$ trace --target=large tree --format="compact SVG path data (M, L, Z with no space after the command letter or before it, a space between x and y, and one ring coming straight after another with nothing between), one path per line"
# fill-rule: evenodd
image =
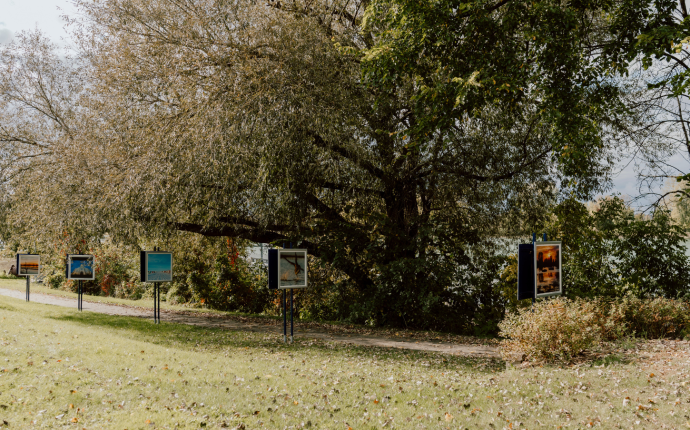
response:
M472 291L458 288L458 268L469 263L468 246L527 223L562 187L587 195L605 183L609 152L602 135L611 122L616 93L600 79L605 67L597 63L587 30L601 13L600 4L566 5L548 0L525 5L508 1L444 2L418 10L412 3L344 1L233 2L221 0L76 0L82 14L72 22L85 74L74 137L57 137L76 156L68 160L45 153L16 175L12 186L46 177L46 162L63 192L51 193L38 189L21 209L33 224L48 216L56 229L74 223L121 236L185 230L209 236L235 236L259 242L295 242L348 275L364 299L354 313L380 322L440 327L463 309L453 305ZM74 198L68 191L87 183L84 210L72 217L62 213L60 200ZM17 137L10 144L24 146Z

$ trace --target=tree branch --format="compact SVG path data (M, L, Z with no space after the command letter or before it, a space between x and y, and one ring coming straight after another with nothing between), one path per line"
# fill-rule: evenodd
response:
M336 144L328 144L320 135L313 133L309 133L314 139L314 144L318 147L332 151L341 156L351 161L361 168L368 172L377 178L382 180L385 178L385 174L382 170L366 160L363 160L355 154L346 148Z

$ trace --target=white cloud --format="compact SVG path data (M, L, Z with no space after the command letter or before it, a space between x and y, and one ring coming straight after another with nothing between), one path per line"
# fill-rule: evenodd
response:
M0 29L0 44L8 43L12 41L13 37L13 32L7 29Z

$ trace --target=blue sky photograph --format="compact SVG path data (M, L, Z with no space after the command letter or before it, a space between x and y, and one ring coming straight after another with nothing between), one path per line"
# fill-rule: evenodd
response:
M172 254L148 254L148 271L153 271L157 272L162 271L168 271L172 269Z

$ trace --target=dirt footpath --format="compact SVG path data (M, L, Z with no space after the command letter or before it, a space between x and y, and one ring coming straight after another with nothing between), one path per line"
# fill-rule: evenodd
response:
M381 336L349 334L336 334L323 330L305 327L299 323L295 323L295 336L302 338L311 338L363 346L370 346L428 351L459 355L482 357L499 357L498 350L495 346L459 344L417 340L404 340ZM234 330L282 334L282 324L278 324L273 320L269 320L257 323L256 319L245 322L225 317L193 315L171 311L161 310L161 321ZM85 299L83 303L83 310L112 315L129 316L153 319L153 311L139 308L90 302ZM38 293L31 293L30 298L31 302L73 308L77 309L77 300L73 299ZM0 288L0 295L16 298L21 300L25 300L25 292Z

